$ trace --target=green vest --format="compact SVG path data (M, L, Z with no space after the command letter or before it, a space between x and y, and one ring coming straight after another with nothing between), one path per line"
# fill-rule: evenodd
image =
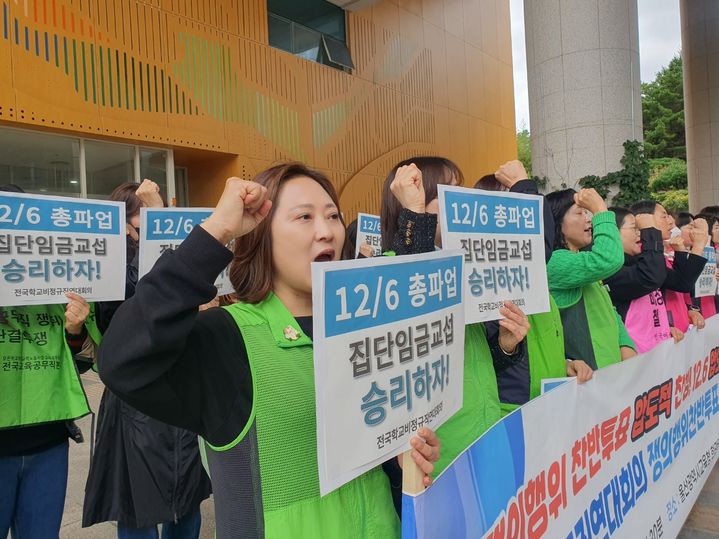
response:
M65 304L4 307L0 316L0 428L10 428L78 418L88 414L90 410L73 358L65 337ZM100 336L94 321L94 308L91 304L91 313L86 324L90 336L99 343Z
M619 341L619 330L616 313L610 297L605 287L598 282L582 287L582 292L593 348L598 369L621 362L621 355Z
M312 340L302 332L295 319L275 295L271 293L267 299L257 305L237 304L225 307L235 321L242 335L248 355L253 383L253 398L252 413L245 428L234 441L224 447L214 447L206 442L207 458L214 489L218 477L232 473L233 463L230 453L249 438L251 451L236 455L237 459L256 459L249 467L258 471L261 506L257 509L263 522L256 523L265 530L256 534L266 537L331 538L400 537L399 521L393 506L388 480L381 468L375 468L322 498L319 494L313 356ZM248 495L254 486L234 483L215 491L216 506L222 496L234 499L241 505L257 504L258 495ZM218 536L240 536L247 531L220 521L221 516L218 520ZM284 337L284 328L292 326L301 336L293 342ZM247 511L247 507L234 507L236 511Z
M566 361L564 345L564 335L560 312L554 300L550 294L550 311L543 313L528 315L528 320L530 324L530 329L527 335L527 341L530 381L530 400L535 398L541 394L541 380L549 378L560 378L566 376ZM501 403L501 407L503 416L518 408L519 404Z
M433 477L438 475L463 451L496 422L500 419L500 408L496 377L490 350L487 341L485 327L480 323L465 326L463 401L462 408L436 430L441 443L440 460L436 462Z

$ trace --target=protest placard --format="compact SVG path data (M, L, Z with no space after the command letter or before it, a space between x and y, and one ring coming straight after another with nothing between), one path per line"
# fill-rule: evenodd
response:
M694 297L714 296L717 291L717 282L716 280L717 264L716 250L711 246L704 247L703 255L707 260L706 264L695 285L695 292Z
M544 246L543 217L543 197L539 196L504 192L493 192L443 185L439 185L440 223L443 249L460 249L464 251L465 268L464 297L467 323L472 323L500 319L499 310L504 300L512 300L526 315L549 311L549 303Z
M125 282L126 234L123 203L62 197L3 192L0 196L0 305L11 306L67 303L66 292L77 293L89 301L124 300Z
M580 386L572 379L524 405L494 425L442 472L432 487L418 495L403 494L402 538L486 537L504 539L512 537L577 539L589 537L655 538L677 536L719 455L719 316L708 319L704 331L690 330L682 342L665 341L644 355L596 371L592 380Z
M357 219L357 236L355 250L355 258L357 258L361 245L368 245L372 250L372 256L377 256L381 255L381 234L380 217L373 215L363 213L359 213Z
M138 273L140 278L150 271L161 255L167 250L175 250L189 234L195 226L201 224L211 215L214 210L210 208L142 208L140 213L141 221L140 229L141 233L139 256L139 266ZM229 265L218 277L215 282L219 295L231 294L234 290L229 278Z
M465 329L462 299L462 254L450 251L398 257L384 257L332 263L313 263L313 330L320 492L324 495L382 462L408 449L410 437L423 425L435 429L462 406L464 334Z

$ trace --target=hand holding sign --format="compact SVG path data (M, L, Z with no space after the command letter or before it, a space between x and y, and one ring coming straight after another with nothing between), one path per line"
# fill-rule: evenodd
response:
M579 206L589 211L594 215L608 210L605 202L595 189L582 189L574 195L575 203Z
M403 207L416 213L424 213L426 204L424 187L422 179L422 173L416 165L412 164L399 167L390 186L391 191Z
M504 306L499 309L499 314L505 318L499 320L499 344L502 350L506 353L514 353L518 345L526 336L530 328L528 320L522 310L510 301L505 301Z
M78 335L82 333L82 328L90 312L90 308L89 305L82 296L71 292L65 294L69 301L66 308L65 315L65 330L72 335Z
M253 182L240 179L236 177L231 177L226 181L226 185L222 195L213 213L201 226L221 243L225 244L254 230L265 217L269 214L272 203L267 197L267 191L265 187Z
M440 457L441 442L437 436L434 430L424 427L417 431L418 436L411 437L410 443L413 449L405 453L398 456L399 463L405 473L406 473L405 465L403 461L404 456L409 453L413 460L415 465L419 468L424 475L422 481L423 487L429 487L432 483L432 479L430 475L434 470L434 463L438 461Z
M593 378L593 370L587 363L582 360L568 360L566 363L566 372L568 377L577 377L577 382L581 384Z
M689 318L691 324L699 330L703 329L705 326L705 320L703 316L699 311L695 310L689 310L688 314Z

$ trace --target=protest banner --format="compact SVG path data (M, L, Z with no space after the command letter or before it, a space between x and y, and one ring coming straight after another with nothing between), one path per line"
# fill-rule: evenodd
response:
M708 246L704 248L703 255L707 260L703 270L696 282L694 297L714 296L717 291L717 282L716 280L717 264L716 252L714 247Z
M681 343L666 341L647 353L595 372L593 380L579 386L574 380L552 389L498 422L453 462L428 490L414 497L403 493L402 538L487 537L494 539L525 537L529 539L603 537L652 538L677 536L719 454L719 317L708 318L705 330L690 330Z
M201 224L211 215L214 210L210 208L141 208L140 214L141 220L140 230L141 234L138 266L138 274L140 278L150 271L161 255L167 250L175 250L189 234L195 226ZM214 283L218 290L218 295L231 294L234 290L229 278L229 265L218 277Z
M360 248L363 244L371 247L372 251L372 256L376 257L382 255L381 244L381 234L380 217L378 216L362 213L358 213L357 222L357 236L355 250L355 258L359 256Z
M462 403L464 340L465 327L462 300L462 256L460 252L444 251L417 255L327 263L312 263L313 296L313 327L318 459L321 495L326 494L375 466L408 449L411 436L423 425L435 429L460 408Z
M67 303L66 292L78 293L89 301L124 300L125 282L126 234L123 203L62 197L3 192L0 196L0 271L2 282L0 289L0 305L11 306Z
M541 313L549 311L549 302L544 249L543 216L543 197L505 192L493 192L443 185L439 185L440 223L443 249L463 249L465 262L464 283L465 316L467 324L500 319L499 310L504 300L511 300L527 314Z

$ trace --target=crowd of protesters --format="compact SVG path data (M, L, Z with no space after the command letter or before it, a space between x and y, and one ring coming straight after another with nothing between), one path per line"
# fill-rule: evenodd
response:
M120 185L110 197L126 204L127 254L125 301L89 303L76 294L67 294L67 304L2 308L0 330L22 330L21 320L57 320L44 328L61 367L40 381L0 373L0 538L57 538L61 526L68 472L68 440L83 437L73 420L91 412L78 375L93 366L105 384L85 493L83 526L114 520L119 538L198 538L201 527L200 503L214 493L216 537L399 537L402 458L392 459L321 498L319 491L312 337L313 321L311 263L353 257L356 223L346 227L333 183L322 173L295 161L262 170L252 181L230 177L213 213L175 250L164 253L149 273L138 281L140 207L164 207L158 186L150 181ZM572 377L587 383L595 371L646 352L665 340L681 341L687 331L700 330L719 307L717 296L694 298L696 282L706 265L705 250L719 245L719 207L706 207L698 214L670 214L656 201L640 201L629 208L611 207L593 189L566 189L545 195L543 222L550 309L545 313L526 315L515 303L505 302L498 321L465 326L463 407L435 432L423 426L411 440L411 457L423 474L426 488L463 450L504 415L539 395L542 378ZM380 200L383 254L401 256L442 249L438 185L467 185L461 169L448 158L415 156L389 169ZM473 185L477 189L540 195L519 161L511 161ZM234 295L219 300L213 283L229 263ZM21 357L32 353L31 343L2 343L4 355ZM285 328L293 328L294 339L286 338ZM9 184L0 191L22 191ZM225 247L234 239L234 253Z

